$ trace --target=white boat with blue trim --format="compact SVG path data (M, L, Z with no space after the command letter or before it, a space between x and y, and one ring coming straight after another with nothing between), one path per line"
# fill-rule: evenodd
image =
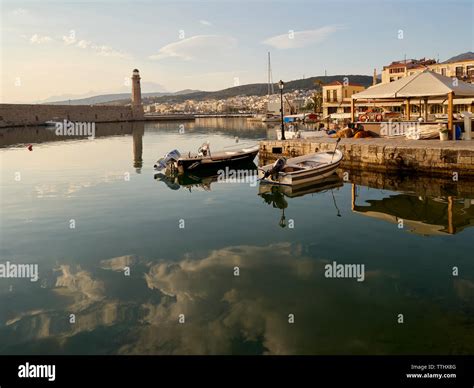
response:
M264 166L259 169L259 178L263 183L267 183L294 186L306 184L310 182L317 181L331 176L339 166L343 158L343 153L336 148L335 151L323 152L315 153L289 159L279 158L275 163Z

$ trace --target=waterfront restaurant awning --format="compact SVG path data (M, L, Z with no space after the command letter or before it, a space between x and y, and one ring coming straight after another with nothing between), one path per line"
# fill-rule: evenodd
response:
M392 82L379 84L373 86L361 92L352 95L352 99L362 100L371 99L386 99L428 97L441 96L445 96L452 92L458 97L474 97L474 85L458 80L454 81L455 79L427 70L425 71L408 76Z
M403 99L406 103L406 108L407 120L410 120L410 99L423 99L426 107L430 97L446 97L448 100L448 129L453 132L453 139L455 139L453 120L453 102L454 96L459 97L474 97L474 85L465 82L454 78L447 77L429 70L425 70L422 72L416 73L410 76L404 77L392 82L379 84L373 86L361 92L351 95L351 115L352 121L355 121L355 104L356 100L366 100ZM427 120L427 109L425 109L425 120Z

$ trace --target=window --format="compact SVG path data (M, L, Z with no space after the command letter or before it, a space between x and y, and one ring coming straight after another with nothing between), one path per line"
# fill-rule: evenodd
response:
M348 97L348 93L347 88L344 92L344 97L347 98Z
M454 105L454 112L456 113L460 113L464 111L468 111L467 106L468 105L462 104L458 105Z
M440 104L435 104L431 106L430 113L433 114L439 114L443 113L443 106Z
M336 102L337 100L337 90L333 90L333 101Z
M391 68L389 71L389 73L393 74L394 73L400 73L404 72L404 68L402 67L398 67L400 68Z
M446 76L446 68L441 68L441 74L445 76Z
M330 90L327 90L326 93L326 99L329 103L331 99L330 96Z
M466 68L466 72L467 76L473 77L474 75L474 65L468 65Z
M457 66L459 67L456 67L455 71L456 77L462 77L463 75L463 67L461 66Z

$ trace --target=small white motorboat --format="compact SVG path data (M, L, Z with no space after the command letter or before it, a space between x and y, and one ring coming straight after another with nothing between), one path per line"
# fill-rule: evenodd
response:
M280 122L281 120L281 116L273 115L267 115L266 117L262 118L262 120L261 121L266 123L269 122Z
M314 138L325 137L330 136L323 130L301 130L293 128L285 129L285 140L300 139ZM274 131L276 131L277 140L282 140L282 133L280 127Z
M44 122L44 125L48 127L55 127L58 123L62 123L62 120L54 118L55 119L49 120Z
M278 159L275 163L264 166L259 170L259 178L263 183L267 183L293 186L305 184L323 179L332 175L339 166L343 158L343 153L336 148L334 152L320 152L288 159L282 158Z

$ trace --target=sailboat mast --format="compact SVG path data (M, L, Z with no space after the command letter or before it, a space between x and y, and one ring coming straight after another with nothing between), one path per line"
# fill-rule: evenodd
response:
M273 83L271 65L270 52L268 52L268 66L267 83L268 85L267 89L267 93L269 97L274 94L274 87Z
M270 52L268 52L268 56L267 73L267 94L269 98L270 96Z

